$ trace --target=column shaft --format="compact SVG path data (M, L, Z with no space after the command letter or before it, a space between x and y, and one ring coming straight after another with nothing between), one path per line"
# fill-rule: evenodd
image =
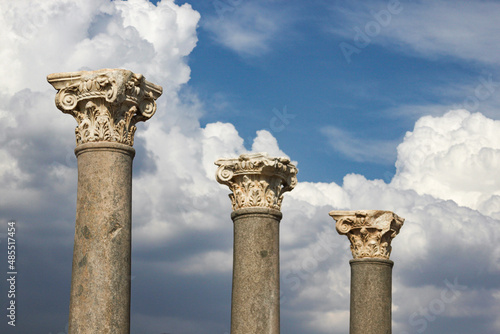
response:
M69 334L85 333L92 334L127 334L130 330L130 285L131 263L131 206L132 184L132 162L135 152L132 147L118 143L100 142L79 145L75 150L78 161L78 181L76 222L71 289L69 326Z
M384 259L370 258L363 258L350 260L351 272L351 290L350 313L350 334L391 334L391 329L392 282L392 273L393 261Z
M280 210L284 193L293 189L297 183L296 175L298 171L288 158L271 158L266 153L242 154L238 158L230 159L219 159L214 163L219 167L216 173L216 178L219 183L229 186L232 192L229 196L233 207L232 217L234 228L233 278L231 318L231 334L279 334L280 330L279 271L279 224L282 217Z
M57 91L55 102L58 109L73 116L77 122L75 133L77 147L75 151L78 161L78 190L70 305L69 334L128 334L130 326L131 223L132 162L135 152L133 146L136 123L149 120L157 110L156 100L162 93L162 87L146 81L143 75L122 69L102 69L95 71L87 71L54 73L47 76L47 80Z
M282 215L278 210L263 208L247 208L234 211L231 216L234 223L234 243L233 276L231 322L231 334L248 334L252 333L279 334L280 330L279 311L279 225Z

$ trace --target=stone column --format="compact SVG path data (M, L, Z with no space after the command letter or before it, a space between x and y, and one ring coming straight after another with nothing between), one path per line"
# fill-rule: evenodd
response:
M331 211L330 214L336 222L336 228L339 234L346 235L349 239L354 260L350 260L351 272L350 326L350 334L390 334L392 330L391 322L392 318L391 312L392 300L392 273L393 261L389 260L391 249L391 241L398 233L403 224L404 219L389 211L371 210L363 211Z
M130 332L130 285L131 263L131 217L132 161L135 153L133 142L136 122L149 120L156 111L156 99L162 94L162 88L145 80L142 75L119 69L105 69L96 71L87 71L51 74L46 79L57 90L56 105L63 112L71 115L77 120L75 153L78 161L78 179L77 202L69 320L69 333L102 334L125 334Z
M216 175L217 181L228 186L233 193L229 195L234 210L231 215L234 225L233 280L231 314L231 334L276 334L280 333L279 308L280 304L279 297L280 293L279 282L279 224L282 217L280 210L284 192L292 190L297 182L296 175L298 171L288 158L271 158L265 154L253 154L243 155L235 159L219 159L215 164L219 166Z

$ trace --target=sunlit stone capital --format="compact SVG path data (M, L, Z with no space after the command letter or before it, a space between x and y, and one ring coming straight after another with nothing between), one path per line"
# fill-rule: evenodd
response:
M280 210L284 192L293 190L297 183L296 175L298 171L288 158L274 158L270 157L265 153L257 153L255 154L244 154L232 159L219 159L214 163L219 167L216 173L216 178L219 183L227 185L233 193L229 195L232 202L233 210L244 208L249 208L262 207Z
M47 80L58 91L55 100L56 106L65 113L72 114L78 124L75 130L77 145L89 142L115 142L133 146L134 134L137 122L149 120L156 111L156 100L162 93L162 87L153 84L145 80L143 76L124 69L101 69L103 70L57 73L48 75Z
M404 219L389 211L375 210L361 210L359 211L332 211L329 213L336 222L336 229L340 235L347 235L351 243L351 247L353 258L378 258L389 259L391 251L391 241L398 233L404 222Z

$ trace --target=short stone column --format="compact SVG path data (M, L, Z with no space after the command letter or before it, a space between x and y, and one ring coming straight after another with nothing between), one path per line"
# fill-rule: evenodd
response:
M389 211L371 210L363 211L331 211L330 214L336 222L336 228L339 234L346 235L349 239L354 260L350 260L351 272L350 321L350 334L390 334L392 330L391 322L392 318L391 308L392 304L392 273L393 261L389 260L391 249L391 241L398 233L403 224L404 219Z
M272 158L264 154L254 154L242 155L238 158L232 159L221 159L215 162L219 167L216 174L217 181L228 186L233 193L229 195L234 210L231 215L234 225L233 281L232 292L231 319L231 334L278 334L280 330L279 314L280 310L279 265L279 224L282 217L280 210L284 192L292 190L297 182L296 175L298 171L288 158Z
M130 332L131 221L132 161L135 153L133 142L136 122L149 120L156 111L156 99L162 94L162 88L145 80L142 75L119 69L105 69L96 71L87 71L51 74L47 78L49 83L57 89L56 106L62 111L73 116L78 124L75 130L76 138L76 147L75 152L78 162L78 181L76 219L71 289L69 324L69 334L86 333L126 334Z

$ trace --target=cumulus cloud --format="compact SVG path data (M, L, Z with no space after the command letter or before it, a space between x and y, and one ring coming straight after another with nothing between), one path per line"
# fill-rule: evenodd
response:
M337 323L348 310L349 266L350 251L348 239L335 233L333 220L325 214L332 209L385 209L394 211L406 220L401 232L393 241L394 278L393 308L394 312L394 328L402 332L415 333L425 327L428 332L438 333L440 328L446 328L458 333L468 333L477 328L486 333L495 331L495 317L490 308L498 309L493 297L487 303L474 303L478 295L489 296L496 294L500 287L497 282L500 277L498 235L499 219L465 206L461 206L452 200L440 199L430 195L417 193L414 189L402 189L381 180L368 180L361 175L351 174L345 177L342 186L300 183L296 191L289 194L284 204L284 221L281 226L284 251L282 257L282 288L287 301L282 307L293 313L306 309L311 311L311 316L307 318L310 325L300 324L302 332L312 330L316 333L348 333L347 319ZM440 302L441 292L447 289L450 284L460 287L453 301ZM467 318L467 324L460 329L453 325L459 319ZM320 191L320 185L331 196L323 203L317 198L326 198ZM485 316L481 320L468 313L471 308ZM307 229L296 221L307 221ZM398 163L406 157L399 155ZM338 327L330 327L334 322ZM432 317L432 322L425 316Z
M47 90L46 73L87 69L123 67L142 74L152 81L160 82L170 90L175 88L189 80L190 71L183 57L189 54L196 44L197 40L195 30L200 16L187 4L180 6L175 5L173 1L162 1L156 6L146 1L140 0L107 2L98 0L88 1L72 1L58 0L33 3L26 0L4 3L0 22L7 32L0 37L0 42L10 47L0 52L0 61L10 66L1 66L0 75L11 78L1 84L2 91L14 92L26 88L38 90Z
M493 166L498 166L500 162L500 121L489 119L479 113L471 113L465 110L455 110L447 113L441 117L426 116L417 121L413 131L406 134L404 142L398 146L397 174L391 182L394 187L405 189L412 189L421 194L429 194L437 198L454 200L456 203L476 209L487 206L486 202L490 203L500 195L500 172Z
M234 124L218 122L199 126L204 104L193 94L179 95L180 87L189 81L190 71L185 58L196 45L199 14L187 4L180 6L169 0L163 0L155 6L144 0L118 1L75 1L53 0L40 2L3 2L0 17L4 33L0 35L2 45L0 73L4 79L0 84L0 220L16 217L22 232L19 237L23 243L24 293L19 300L29 321L20 322L20 330L27 332L63 332L67 317L76 192L76 160L73 153L75 120L54 108L55 91L44 81L48 73L107 67L123 67L145 74L147 79L164 87L164 95L158 102L158 112L150 122L140 125L136 135L133 195L133 289L132 326L134 332L221 333L228 330L232 251L229 190L216 182L214 161L220 157L233 157L248 152ZM413 332L421 328L411 320L424 320L421 309L434 305L449 282L461 285L460 294L431 320L426 320L427 332L439 332L438 327L453 328L455 333L498 332L498 301L500 294L500 254L498 229L500 216L500 195L498 191L499 123L480 114L458 109L439 117L427 116L419 120L397 149L396 175L390 184L355 174L346 175L343 184L300 182L293 191L285 195L281 227L282 307L282 324L287 333L348 333L350 246L346 237L337 235L328 212L333 209L390 209L407 219L394 244L394 323L397 330ZM270 132L263 130L257 132L251 151L267 151L273 155L285 155ZM350 140L347 147L365 160L371 160L360 148L374 148L367 143ZM456 319L467 319L467 325L455 327ZM251 13L237 15L268 15L245 9ZM249 43L242 50L249 50L255 44ZM53 302L53 308L47 310L47 301ZM266 47L269 40L259 36Z
M163 247L163 242L174 236L186 236L194 225L210 230L214 223L199 224L207 190L201 186L206 179L204 166L196 158L202 149L195 139L201 139L203 130L199 127L200 108L196 97L187 96L181 101L178 94L181 85L189 81L190 71L185 58L193 49L197 42L196 28L200 15L187 4L180 6L169 0L159 2L156 7L146 0L119 1L75 1L55 0L34 3L25 1L3 3L0 18L5 34L1 33L0 40L5 47L0 53L0 62L9 66L2 66L0 73L6 79L0 85L0 142L0 183L3 190L0 200L1 221L16 217L19 228L26 232L19 242L25 244L24 255L34 264L25 271L26 277L38 277L38 283L49 287L54 275L61 278L61 288L66 288L69 281L76 195L76 160L74 156L74 120L56 109L54 103L54 90L44 79L48 73L103 68L126 68L145 75L147 79L164 87L164 96L158 101L157 126L139 125L136 140L137 157L134 168L134 178L143 181L143 188L134 183L134 233L137 237L137 257L141 259L142 235L152 235L146 252ZM20 299L20 304L33 305L31 310L23 311L30 314L30 323L20 324L20 329L26 332L43 331L60 331L66 322L68 298L58 298L55 313L43 317L46 312L32 297L42 302L51 299L50 295L65 295L56 288L41 290L31 281L25 288L26 301ZM203 253L204 246L189 252L178 251L191 264L184 272L199 272L194 255ZM221 243L223 250L208 252L204 264L219 260L221 254L231 248L227 243ZM163 172L166 167L169 171L162 180L170 187L157 187L158 183L151 181L157 173ZM148 263L177 263L167 258L157 262L152 255ZM192 203L198 203L198 211L191 210ZM180 244L172 244L172 255ZM185 166L192 166L193 173L189 174ZM58 259L57 269L51 259ZM141 231L145 224L148 232ZM137 329L145 324L137 323ZM183 221L180 226L174 221ZM176 197L176 201L166 200Z
M253 142L252 147L252 152L267 152L270 156L279 157L288 157L283 151L279 149L278 143L276 139L269 131L265 130L259 130L256 137Z
M67 254L57 269L61 281L70 283L71 251L73 237L77 174L74 153L74 120L56 109L54 103L54 91L45 78L48 73L113 67L126 68L145 75L148 80L163 86L164 94L158 101L158 110L152 122L138 125L135 147L137 152L134 167L133 203L134 267L134 285L139 292L150 290L149 280L141 272L151 271L156 286L162 286L161 277L167 273L181 284L200 284L196 277L208 275L214 279L224 273L230 282L232 238L229 214L231 209L227 188L217 184L214 177L216 159L223 156L231 157L248 152L234 125L219 122L200 127L199 118L203 113L203 104L188 91L179 96L180 86L189 81L190 71L185 58L197 43L196 29L200 16L188 3L180 6L169 0L160 1L156 6L144 0L118 1L89 1L71 2L55 0L30 5L26 1L8 2L2 8L0 19L7 33L0 36L2 44L10 46L0 51L0 61L11 66L2 66L0 73L5 79L0 85L0 141L0 184L4 192L0 199L0 218L4 221L15 216L28 232L25 237L29 244L25 250L27 258L51 268L45 258L51 258L50 253L57 252L59 258ZM58 330L64 328L68 299L60 298L57 313L49 317L37 316L44 312L39 308L32 310L33 328L24 328L25 332ZM154 323L178 332L189 332L189 328L201 328L207 324L204 319L189 319L192 309L186 301L185 313L164 317L156 316ZM268 131L258 131L252 149L284 156L275 139ZM134 328L141 331L151 319L134 314ZM211 327L222 333L228 313L212 321ZM27 296L39 295L42 301L50 299L32 284L26 288ZM215 301L200 304L199 315L209 311ZM40 276L40 282L50 281L51 274ZM154 307L166 310L171 306L164 303ZM154 312L145 300L141 308ZM65 295L56 289L44 293ZM33 265L33 272L45 272ZM45 235L48 245L40 240ZM158 292L162 296L171 290ZM151 267L163 268L156 272Z

